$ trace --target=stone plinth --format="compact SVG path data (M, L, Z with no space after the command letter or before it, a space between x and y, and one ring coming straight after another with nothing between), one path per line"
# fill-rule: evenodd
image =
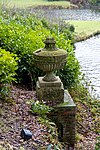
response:
M43 78L44 77L39 77L37 82L36 89L37 96L40 101L42 101L42 100L46 102L46 104L50 106L54 106L58 104L63 103L64 99L64 90L63 85L59 77L58 76L56 77L57 79L56 81L48 82L44 81Z
M43 77L39 77L37 83L36 88L37 98L41 101L45 101L47 105L52 106L54 109L54 111L50 112L49 116L56 124L58 128L59 135L59 139L64 142L67 142L70 146L74 146L75 140L75 120L76 106L70 96L68 92L69 91L64 91L63 84L58 76L55 75L54 72L55 71L63 68L66 63L67 59L66 60L67 55L67 51L60 49L56 48L56 40L55 42L54 38L47 38L45 42L45 47L36 51L33 53L34 61L34 65L38 68L46 72L46 75Z
M64 102L54 107L54 111L53 111L48 115L50 115L49 117L56 123L58 130L59 135L59 139L60 141L67 142L68 145L73 146L74 146L75 142L75 119L76 109L76 105L74 103L67 90L65 90L64 95Z

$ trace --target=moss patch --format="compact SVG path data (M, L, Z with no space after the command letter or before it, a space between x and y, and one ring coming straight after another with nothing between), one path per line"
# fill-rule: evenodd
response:
M64 50L61 49L57 50L52 51L51 49L51 51L49 50L45 51L44 49L43 51L41 50L36 51L36 54L40 56L55 56L66 55L68 53Z

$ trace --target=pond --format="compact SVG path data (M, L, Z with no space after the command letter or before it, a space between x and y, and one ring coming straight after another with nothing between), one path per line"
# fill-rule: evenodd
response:
M90 85L91 86L88 86L91 93L93 95L98 99L100 99L100 35L99 35L95 37L90 38L85 41L76 43L75 46L76 48L75 53L76 57L80 63L81 67L82 67L82 71L85 75L86 80L91 82ZM94 91L93 91L91 87L95 88L94 89Z
M40 9L41 10L36 9L32 9L31 11L37 13L42 17L45 17L50 20L54 19L54 20L58 19L59 21L59 19L68 20L99 20L100 22L100 10L90 9L44 9L46 10Z

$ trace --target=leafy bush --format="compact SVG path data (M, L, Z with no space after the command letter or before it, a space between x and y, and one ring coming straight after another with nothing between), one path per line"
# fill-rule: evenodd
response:
M33 57L32 55L33 51L39 48L44 46L43 39L45 39L45 36L47 36L51 33L46 29L42 27L44 26L39 25L35 25L34 27L35 29L34 31L31 27L29 28L27 24L25 28L25 24L24 19L21 25L21 21L23 20L18 20L19 21L17 24L16 20L14 21L7 22L5 23L3 22L0 27L1 34L0 36L1 46L7 50L14 53L19 57L18 66L19 66L18 69L17 73L19 78L20 82L24 81L25 84L25 82L27 83L26 79L28 79L28 81L32 83L32 78L35 84L36 78L37 74L38 76L37 69L34 67L33 62ZM24 25L23 23L24 21Z
M38 101L34 102L33 101L31 108L31 112L35 113L43 117L46 115L47 115L47 112L48 114L51 110L52 109L48 107L50 106L45 105L42 101L41 103Z
M0 48L0 93L1 93L0 95L1 99L4 99L6 95L7 96L9 91L8 87L8 83L9 84L13 83L11 82L16 80L15 79L14 77L16 73L15 72L17 69L17 64L16 60L18 59L15 54L11 54L10 52L5 51L5 50Z
M72 86L80 81L79 79L79 75L81 74L80 70L80 66L78 61L75 56L75 52L72 45L71 46L71 41L69 41L71 40L67 41L67 46L66 44L68 54L67 58L67 62L65 66L63 67L65 68L57 72L57 76L58 74L59 76L62 80L63 83L66 88L68 88ZM62 47L63 49L65 48L63 47Z
M74 55L73 46L72 48L72 43L67 40L69 39L73 39L73 35L71 29L72 31L72 28L69 30L70 27L64 24L60 26L62 27L58 27L58 25L53 24L50 24L43 19L40 20L35 17L32 15L26 15L22 16L18 15L13 16L15 17L7 17L6 15L6 19L2 17L0 21L0 46L8 51L15 53L19 57L18 64L18 72L17 70L18 77L18 81L26 84L31 83L31 87L35 86L38 75L39 76L43 75L43 72L36 68L35 69L33 58L33 51L45 46L44 45L43 40L45 40L45 38L49 36L53 36L55 38L57 47L62 48L68 51L68 60L66 65L64 69L59 71L58 75L59 74L66 87L71 85L77 81L79 73L79 65Z

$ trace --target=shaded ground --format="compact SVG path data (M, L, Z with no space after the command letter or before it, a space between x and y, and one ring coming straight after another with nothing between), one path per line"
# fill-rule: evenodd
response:
M34 91L29 91L22 89L14 87L12 87L12 91L13 105L6 103L0 103L0 145L2 145L2 147L0 150L42 150L47 150L47 145L49 145L51 141L50 136L49 129L45 126L41 124L36 120L38 120L38 116L35 116L30 113L30 105L26 103L31 99L36 99ZM76 146L75 150L94 150L96 136L98 136L93 132L87 131L86 128L78 123L79 129L83 136L79 137L80 140L79 141L76 145ZM20 137L20 133L22 129L22 128L26 128L30 130L33 134L32 139L25 141ZM88 120L84 119L84 123L82 124L88 124ZM91 117L90 119L90 124L91 122ZM86 108L87 107L85 107L84 112ZM24 147L24 149L21 148Z
M9 105L8 103L0 104L0 136L0 143L1 145L4 141L4 146L6 142L6 149L8 150L9 144L13 145L13 149L15 150L19 150L21 146L25 148L25 150L35 150L41 147L48 145L50 143L46 140L48 133L48 132L45 126L38 123L37 120L37 116L33 116L29 111L30 110L30 106L27 104L25 103L30 99L35 99L35 92L22 90L23 89L13 88L12 91L12 96L14 100L15 101L13 105ZM23 127L24 128L31 130L32 133L34 133L32 139L28 140L30 141L25 141L20 137L20 133ZM44 136L45 134L45 138Z

